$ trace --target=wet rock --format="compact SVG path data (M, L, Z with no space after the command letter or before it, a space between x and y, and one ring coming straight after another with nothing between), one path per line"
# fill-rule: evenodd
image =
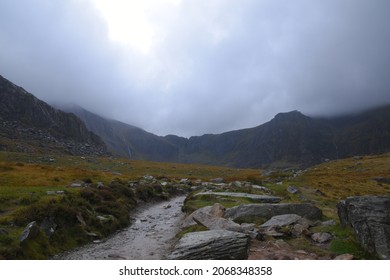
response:
M345 200L340 202L337 207L340 220L340 223L345 226L351 226L353 229L358 240L364 249L370 253L378 255L382 259L390 259L390 196L358 196L356 197L350 197Z
M249 238L246 234L224 230L209 230L211 231L195 232L189 233L183 236L176 245L173 252L168 257L168 259L173 259L212 260L239 260L246 259L248 255Z
M274 216L272 218L260 226L261 228L270 227L281 227L296 223L300 218L301 220L301 216L294 214L286 214L282 215Z
M20 244L28 239L32 239L36 237L38 235L39 231L39 227L36 221L32 221L34 222L29 223L21 234L19 238Z
M271 196L267 195L260 195L244 193L228 192L201 192L194 195L197 196L201 195L210 196L216 196L231 197L244 198L248 198L254 201L261 203L277 203L281 201L280 197Z
M320 232L312 234L311 238L314 242L324 244L322 243L327 243L332 240L332 235L329 233L324 232Z
M200 219L204 216L219 217L223 217L225 212L225 209L221 204L217 203L212 206L208 206L198 209L189 215L184 221L182 225L183 229L193 225L197 225L194 219L194 217Z
M244 219L258 217L265 218L269 219L276 215L291 214L295 214L299 215L313 221L322 219L322 211L318 208L313 205L309 204L298 204L283 203L279 204L245 204L226 209L225 216L223 217L235 220L240 219Z

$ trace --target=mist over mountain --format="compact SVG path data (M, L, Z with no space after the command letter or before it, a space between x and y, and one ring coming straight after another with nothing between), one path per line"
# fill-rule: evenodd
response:
M83 120L89 129L98 135L104 140L111 152L128 158L171 162L198 163L239 167L256 167L273 166L277 167L296 166L307 166L331 159L336 159L355 155L380 154L390 151L390 106L385 106L356 114L330 118L314 118L306 116L297 111L277 114L272 120L256 127L232 131L219 134L208 134L186 138L174 135L158 136L136 127L116 121L103 118L77 106L68 106L65 110L73 112Z
M132 125L99 116L76 105L62 106L62 110L56 109L0 76L0 150L34 153L38 152L89 155L104 155L107 147L108 151L115 155L133 159L167 162L196 163L237 167L241 168L307 166L331 159L336 159L356 155L378 154L390 152L390 105L372 109L364 112L339 117L325 118L308 117L298 111L277 114L273 119L259 126L216 134L208 134L186 138L173 135L159 136Z

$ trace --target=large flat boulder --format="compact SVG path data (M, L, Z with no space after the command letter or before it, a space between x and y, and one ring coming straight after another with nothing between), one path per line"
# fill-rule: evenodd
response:
M306 204L283 203L279 204L245 204L230 208L226 209L225 215L224 217L234 220L241 219L245 219L249 218L258 217L269 219L277 215L291 214L295 214L313 221L320 220L322 217L322 211L318 208L311 204Z
M342 225L352 227L358 240L367 251L378 256L383 259L390 259L390 196L359 196L355 197L350 197L338 204L338 214Z
M168 259L209 260L236 260L247 259L248 255L249 242L249 238L246 234L224 230L211 230L207 231L188 233L181 238L176 245L173 252L168 257Z
M206 196L214 196L229 197L244 198L248 198L252 200L253 202L264 203L276 203L280 202L282 198L274 196L266 195L261 195L245 193L233 192L201 192L194 195L197 196L201 196L199 195Z

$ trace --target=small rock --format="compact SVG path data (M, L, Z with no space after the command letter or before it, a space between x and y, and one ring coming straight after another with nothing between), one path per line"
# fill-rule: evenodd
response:
M7 235L10 233L8 231L2 228L0 228L0 235Z
M283 215L278 215L273 217L269 220L260 226L261 228L272 227L281 227L289 225L294 223L301 219L301 216L294 214L285 214Z
M74 181L76 182L72 182L69 186L69 187L74 188L81 188L85 186L85 183L81 181Z
M54 191L46 191L46 194L49 195L54 195L57 193Z
M297 187L293 186L288 186L286 190L288 190L286 191L292 194L296 194L300 191L299 190Z
M316 195L325 196L326 196L325 193L324 194L321 190L317 189L316 188L315 193Z
M86 226L87 225L81 214L82 213L78 213L76 216L77 220L81 223L82 226Z
M188 184L190 182L188 178L184 178L180 180L179 183L184 184Z
M321 226L331 226L336 225L336 222L332 219L330 220L328 220L321 223Z
M314 233L311 237L314 242L319 243L325 243L329 242L332 238L332 235L330 233L326 233L318 232L319 233Z
M145 175L142 177L146 180L151 181L155 179L153 176L149 175Z
M172 207L170 204L165 205L163 207L164 209L168 209Z
M354 258L355 257L351 254L341 254L343 255L339 255L334 258L334 260L353 260Z
M269 193L271 192L270 189L267 188L263 186L256 185L252 185L252 188L263 191Z
M32 239L36 237L38 235L39 231L39 227L36 221L32 221L34 222L29 223L26 227L22 233L19 238L19 240L21 243L28 239Z
M210 182L215 183L223 183L224 181L224 179L222 178L213 178L215 179L210 179Z

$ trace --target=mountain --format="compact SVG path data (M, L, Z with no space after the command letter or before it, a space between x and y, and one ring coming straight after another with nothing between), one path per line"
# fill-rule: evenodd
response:
M272 120L257 127L226 132L221 134L209 134L187 138L171 135L161 137L134 126L117 121L104 118L77 106L66 106L61 109L69 112L67 113L52 107L0 76L0 150L27 152L42 152L76 154L105 154L106 148L114 154L130 158L156 161L211 164L244 168L251 167L255 168L269 166L277 167L308 166L330 159L336 159L356 155L378 154L390 152L390 105L366 111L362 113L331 118L320 118L308 117L297 111L277 114Z
M60 110L55 109L46 103L33 96L22 88L17 86L0 75L0 150L34 153L36 152L47 153L60 153L76 155L101 155L106 154L106 147L103 141L96 135L88 130L82 121L73 114L64 112Z
M106 144L111 153L129 158L156 161L177 161L179 150L177 146L163 138L148 132L140 128L114 120L107 119L86 110L76 105L69 105L60 107L65 111L73 113L83 120L87 128L101 137Z
M277 114L271 121L253 128L244 129L218 134L209 134L187 138L171 135L163 137L152 134L136 127L112 120L108 120L74 105L66 110L74 113L84 121L89 129L101 137L112 152L125 157L158 161L211 164L238 167L256 167L273 166L277 167L300 166L309 166L330 159L336 159L356 155L377 154L390 152L390 106L386 106L358 114L331 118L314 118L306 116L297 111Z

